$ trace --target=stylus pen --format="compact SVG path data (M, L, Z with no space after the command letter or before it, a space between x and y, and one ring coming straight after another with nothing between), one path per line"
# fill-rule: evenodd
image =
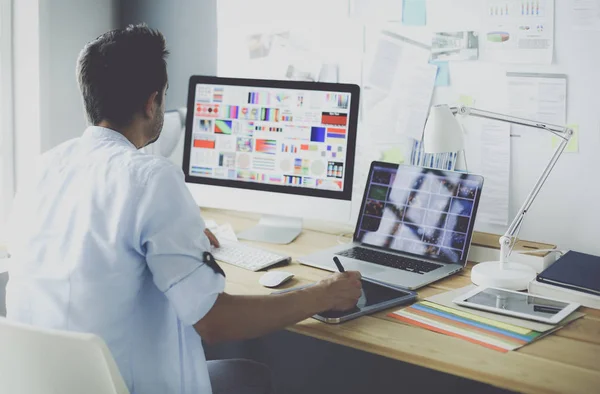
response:
M338 257L334 255L333 260L337 267L339 272L343 273L345 270Z

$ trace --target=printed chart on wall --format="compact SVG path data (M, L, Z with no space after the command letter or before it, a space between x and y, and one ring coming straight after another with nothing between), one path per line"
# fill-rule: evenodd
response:
M505 63L551 64L553 59L554 41L554 0L487 0L485 9L486 17L485 29L482 33L482 60Z
M190 153L189 176L206 177L317 189L343 191L346 161L347 140L351 94L342 92L309 91L273 88L260 88L241 86L222 86L197 84L195 97L196 109L194 116Z

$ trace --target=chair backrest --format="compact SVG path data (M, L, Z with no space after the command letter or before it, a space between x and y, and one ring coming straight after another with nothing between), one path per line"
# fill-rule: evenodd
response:
M129 393L115 362L109 350L101 338L93 334L79 333L45 329L10 321L5 318L0 318L0 393L21 394L122 394Z

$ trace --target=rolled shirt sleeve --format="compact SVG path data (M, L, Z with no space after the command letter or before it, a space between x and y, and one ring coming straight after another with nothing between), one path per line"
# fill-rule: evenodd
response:
M210 242L204 233L205 225L200 215L200 211L186 187L182 171L171 163L166 163L150 175L137 207L136 226L139 238L139 252L145 255L147 264L157 288L166 295L184 325L194 325L211 309L220 293L224 291L225 281L223 275L217 273L203 261L203 253L210 250Z

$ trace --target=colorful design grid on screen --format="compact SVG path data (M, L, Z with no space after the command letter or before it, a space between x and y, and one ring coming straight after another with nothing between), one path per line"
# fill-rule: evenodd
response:
M358 239L362 242L376 246L451 262L461 261L468 246L468 232L471 227L478 197L481 191L478 181L468 178L463 178L457 173L445 176L426 169L417 169L401 166L398 170L386 168L375 168L367 186L365 204L360 219Z
M267 184L342 191L347 187L344 183L350 116L351 93L222 85L198 84L196 88L193 138L191 145L189 175Z

